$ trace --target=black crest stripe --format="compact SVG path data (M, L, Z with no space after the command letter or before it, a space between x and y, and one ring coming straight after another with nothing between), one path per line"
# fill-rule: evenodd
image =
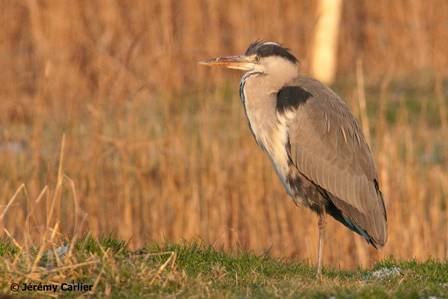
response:
M258 41L253 43L248 47L248 48L245 53L245 55L252 55L256 54L260 57L279 56L284 58L294 63L297 63L298 61L296 57L290 53L288 49L281 46L275 43L271 43L269 42L267 43Z

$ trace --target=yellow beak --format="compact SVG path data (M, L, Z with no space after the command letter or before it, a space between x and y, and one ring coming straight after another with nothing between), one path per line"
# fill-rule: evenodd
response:
M209 66L226 67L226 68L242 70L246 71L254 69L255 65L255 62L252 56L238 55L240 56L230 56L218 57L209 59L202 61L198 63L202 65Z

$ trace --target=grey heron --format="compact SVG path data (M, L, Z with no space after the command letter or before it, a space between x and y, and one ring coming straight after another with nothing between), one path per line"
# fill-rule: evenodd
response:
M325 215L328 214L351 230L359 234L370 244L377 248L383 247L387 239L387 215L372 154L356 119L344 102L335 92L317 80L300 74L297 60L289 50L274 42L264 42L258 41L251 44L243 55L218 57L199 62L208 66L218 66L245 71L240 82L240 96L250 129L258 144L269 156L277 173L287 192L295 203L309 208L318 214L319 240L318 248L317 275L321 279L324 241L325 237Z

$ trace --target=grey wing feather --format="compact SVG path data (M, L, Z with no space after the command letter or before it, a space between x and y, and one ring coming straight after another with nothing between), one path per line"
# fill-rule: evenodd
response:
M288 124L288 134L290 145L290 158L300 172L309 179L326 191L331 201L348 221L365 232L374 246L383 246L387 239L387 217L382 195L379 189L376 169L368 146L356 120L342 100L330 89L326 87L316 80L300 76L292 85L297 85L309 92L313 96L297 108L295 119Z

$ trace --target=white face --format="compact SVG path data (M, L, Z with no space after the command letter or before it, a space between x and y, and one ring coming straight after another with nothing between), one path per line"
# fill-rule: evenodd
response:
M290 61L282 57L278 56L270 56L266 57L261 57L257 65L254 69L258 70L268 75L279 75L283 73L297 72L298 68L297 64Z

